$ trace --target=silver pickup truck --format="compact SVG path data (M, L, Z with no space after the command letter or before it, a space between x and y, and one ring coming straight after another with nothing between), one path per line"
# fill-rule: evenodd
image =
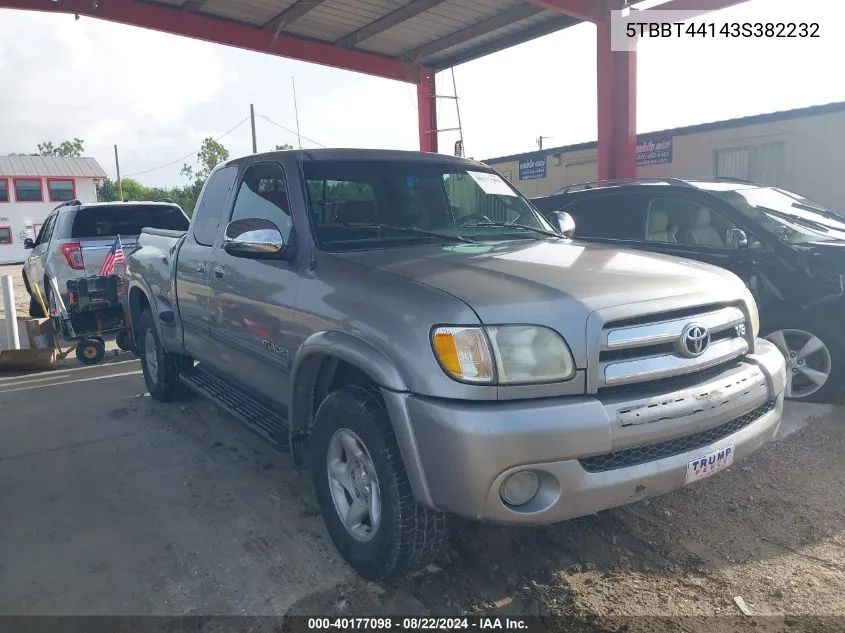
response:
M165 402L190 389L209 397L311 472L328 533L349 564L365 578L382 579L422 566L439 550L450 514L493 523L532 525L557 522L678 489L726 468L774 437L780 422L785 382L785 360L774 346L759 338L756 304L739 277L715 267L681 259L571 241L571 218L559 215L553 228L514 188L482 163L435 154L361 150L316 150L258 154L221 164L206 182L187 232L144 229L128 259L127 309L150 395Z

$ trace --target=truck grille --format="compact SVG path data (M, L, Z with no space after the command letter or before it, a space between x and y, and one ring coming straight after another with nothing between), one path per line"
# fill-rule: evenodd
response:
M722 305L666 313L607 323L601 330L600 351L597 367L596 385L599 389L680 376L723 364L747 353L752 345L751 332L747 331L745 313L738 306ZM690 341L686 334L691 332L694 337L707 336L702 350L690 349L686 343Z
M662 442L617 450L606 454L580 459L579 463L587 472L598 473L642 464L677 455L709 445L745 428L764 415L775 409L776 402L772 400L739 417L719 426L686 436Z

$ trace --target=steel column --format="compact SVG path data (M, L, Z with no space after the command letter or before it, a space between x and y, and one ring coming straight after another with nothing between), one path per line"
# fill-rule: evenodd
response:
M419 125L420 151L438 153L437 103L435 76L435 71L427 68L421 68L419 75L420 79L417 84L418 113Z
M636 177L636 51L615 52L611 50L611 31L608 11L607 18L597 24L598 166L598 176L599 180Z

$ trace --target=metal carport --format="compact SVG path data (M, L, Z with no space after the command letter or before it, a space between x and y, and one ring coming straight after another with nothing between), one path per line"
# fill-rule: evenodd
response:
M610 37L610 11L626 8L624 0L153 0L0 0L0 7L87 16L256 51L417 84L420 147L423 151L438 152L435 82L436 72L586 21L597 25L598 169L599 179L635 177L636 129L636 52L611 52ZM745 0L668 0L654 8L714 11Z

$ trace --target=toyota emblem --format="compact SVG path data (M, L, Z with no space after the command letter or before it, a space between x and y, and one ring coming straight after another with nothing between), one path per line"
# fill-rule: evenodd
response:
M710 343L710 335L709 330L705 327L696 323L692 323L685 326L678 340L677 349L680 355L689 358L694 358L702 355L707 349Z

